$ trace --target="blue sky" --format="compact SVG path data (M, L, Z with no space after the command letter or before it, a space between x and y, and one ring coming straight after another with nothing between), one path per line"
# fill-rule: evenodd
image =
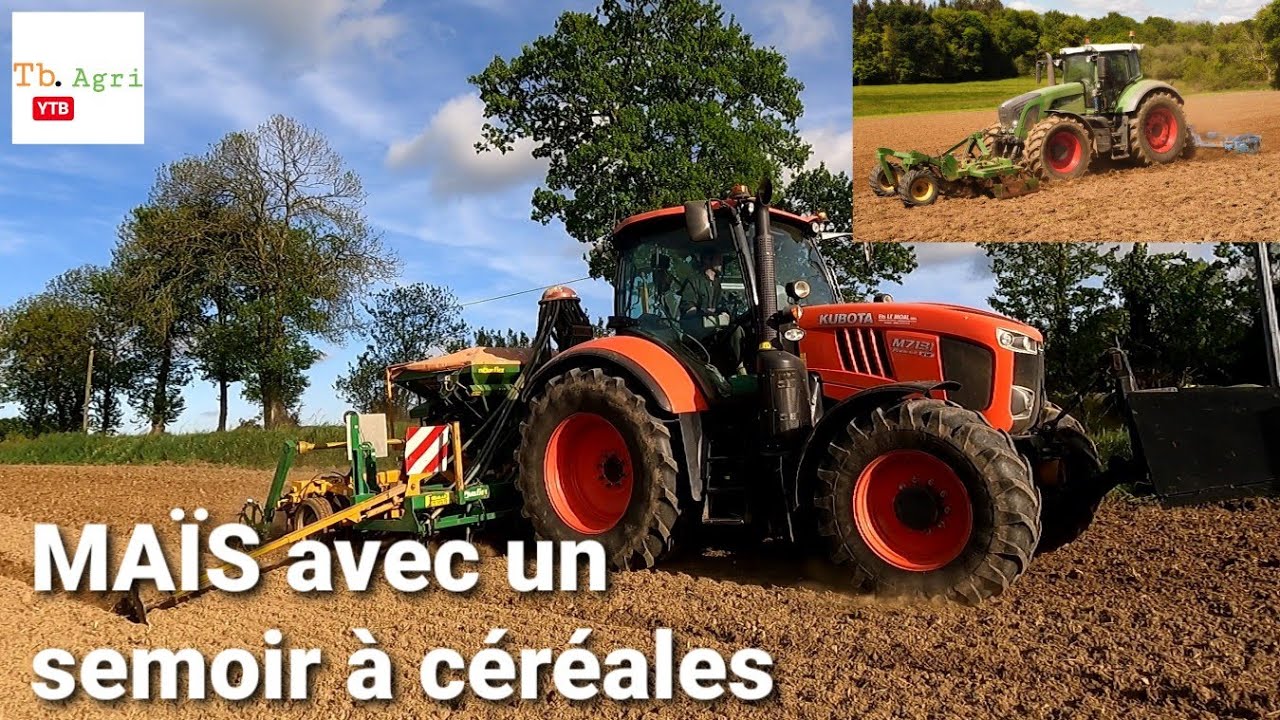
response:
M509 57L538 35L548 32L563 9L592 10L596 1L468 0L197 0L93 2L69 0L17 0L11 10L142 10L146 12L146 144L141 146L11 146L7 95L3 100L0 133L0 306L37 291L53 276L83 263L107 264L119 224L129 208L143 201L160 164L200 151L229 131L249 128L280 111L324 132L366 183L369 218L402 259L400 283L420 281L449 285L464 302L585 276L581 245L566 237L558 223L545 227L529 220L529 197L544 168L526 153L477 156L471 149L482 121L481 106L465 79L497 55ZM801 132L814 147L813 162L848 171L850 163L848 4L843 0L727 0L722 3L759 40L786 53L792 73L806 84ZM306 422L338 419L343 409L331 386L357 349L325 346L326 357L312 369L301 417ZM464 318L473 325L533 329L536 294L467 307ZM186 391L187 407L175 430L211 429L216 420L216 398L211 385L196 382ZM607 315L611 305L608 286L597 282L577 285L592 315ZM11 57L11 17L0 15L0 56ZM230 419L253 418L258 411L235 394Z
M1206 20L1218 22L1231 22L1253 17L1269 0L1011 0L1006 0L1005 6L1038 11L1056 10L1085 17L1099 17L1113 11L1141 20L1153 15L1179 20Z

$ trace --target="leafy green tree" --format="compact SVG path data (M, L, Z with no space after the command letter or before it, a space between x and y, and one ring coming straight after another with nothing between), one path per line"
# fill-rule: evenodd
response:
M169 423L176 421L184 405L180 394L190 377L190 359L187 354L195 331L201 325L204 285L208 274L209 248L192 241L188 207L140 206L132 211L120 228L120 240L113 253L116 309L136 328L133 347L137 378L129 393L135 411L149 422L151 434L163 433Z
M1255 56L1267 58L1266 69L1269 84L1274 88L1280 89L1280 0L1273 0L1258 11L1254 19L1257 46L1254 50Z
M85 375L93 347L95 393L91 400L91 419L97 419L95 426L101 432L112 432L122 420L117 396L131 369L122 359L125 330L114 320L102 301L110 280L102 269L88 266L73 269L53 279L42 293L19 300L0 316L0 400L18 405L24 421L33 433L80 431L84 418ZM96 417L92 410L96 403L98 410Z
M1250 308L1241 305L1238 287L1230 278L1228 263L1221 261L1210 262L1189 257L1186 253L1152 253L1146 244L1137 243L1112 251L1106 285L1115 292L1125 316L1121 339L1143 386L1181 386L1189 384L1215 384L1231 382L1240 346L1250 330Z
M252 275L246 271L242 242L251 230L247 214L236 209L233 198L220 185L208 158L188 157L162 167L153 186L149 202L166 221L163 231L179 254L199 258L200 274L189 278L190 292L199 298L200 308L193 327L183 326L188 332L184 350L203 379L218 387L219 407L217 431L225 431L227 426L230 385L245 379L249 372L249 360L254 354L252 319L245 311L246 298L251 296L241 279Z
M291 119L277 114L252 131L233 133L221 139L201 161L205 170L197 176L202 196L225 198L235 241L225 250L236 295L237 327L247 333L237 339L253 349L245 359L244 397L263 405L263 426L271 428L289 423L307 383L304 373L320 356L311 343L316 338L340 342L353 327L356 300L372 282L393 276L394 259L368 225L363 210L365 198L362 182L321 134Z
M452 341L468 332L458 300L448 288L420 283L379 291L362 304L364 313L357 334L366 343L365 348L348 368L348 372L337 380L334 387L342 398L361 411L382 410L391 414L403 416L410 407L410 397L396 388L389 404L386 397L385 370L390 365L425 358L449 348Z
M496 58L482 72L469 78L479 92L488 118L477 151L510 152L519 140L532 140L534 156L549 161L544 186L533 191L531 216L540 223L561 220L571 236L587 244L607 234L615 223L628 215L693 199L719 196L736 182L753 182L800 168L811 152L796 130L803 84L788 75L787 60L776 50L756 46L750 35L716 3L702 0L602 0L594 13L564 12L558 19L553 33L537 38L512 59ZM607 275L610 253L593 255L593 275Z
M1100 282L1107 269L1108 253L1100 243L980 243L988 256L995 281L995 294L988 299L993 309L1037 328L1045 336L1046 384L1050 394L1058 398L1067 398L1086 387L1095 375L1100 355L1113 341L1120 322L1119 313L1111 301L1111 294Z
M847 298L861 298L873 293L885 282L898 282L917 267L914 249L909 245L901 243L876 244L873 248L865 247L848 236L819 241L820 250L836 276L836 281ZM832 173L822 164L817 168L798 173L780 193L778 207L803 215L813 215L825 211L836 233L852 233L852 182L844 172Z

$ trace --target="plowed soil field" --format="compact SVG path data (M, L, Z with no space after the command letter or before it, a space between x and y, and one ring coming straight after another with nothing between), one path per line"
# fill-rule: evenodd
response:
M798 562L782 550L761 549L752 554L709 553L658 571L615 574L606 593L519 595L506 586L503 559L486 550L479 588L464 596L434 591L403 595L385 586L361 594L342 592L311 598L293 593L277 569L253 594L234 596L211 593L181 607L153 613L151 627L132 624L77 598L34 594L31 588L32 522L49 520L77 528L84 522L105 522L119 528L150 521L174 540L169 508L205 506L221 521L231 520L244 497L264 493L267 473L214 468L3 467L0 474L12 500L0 521L0 612L6 620L0 639L0 718L198 717L227 718L691 717L816 718L1081 718L1280 717L1280 505L1263 502L1167 511L1131 500L1110 500L1085 538L1040 560L1009 593L978 608L877 601L833 590L817 562ZM472 654L492 627L506 627L513 646L565 648L575 628L594 627L594 648L632 646L648 653L655 627L672 627L679 644L714 647L725 654L750 645L768 650L776 661L774 696L751 706L730 700L668 704L570 703L551 692L544 702L489 703L469 696L447 705L425 700L418 685L417 663L427 650L441 645ZM326 661L313 677L313 699L293 704L122 701L104 706L82 697L63 703L42 703L30 691L32 656L45 647L64 647L80 657L93 648L195 647L209 657L230 646L260 652L265 628L282 628L289 646L324 648ZM397 663L396 703L357 706L346 696L346 657L358 647L351 627L369 628Z
M1078 180L1047 185L1039 192L1008 200L943 198L930 207L907 208L896 198L876 198L867 181L875 163L875 150L879 147L935 153L994 122L995 110L860 118L854 123L854 238L867 241L1204 241L1280 241L1280 91L1190 95L1185 106L1189 122L1198 132L1217 131L1227 134L1254 133L1263 136L1262 153L1255 155L1225 155L1222 150L1201 149L1194 159L1138 169L1125 161L1095 161L1089 173Z

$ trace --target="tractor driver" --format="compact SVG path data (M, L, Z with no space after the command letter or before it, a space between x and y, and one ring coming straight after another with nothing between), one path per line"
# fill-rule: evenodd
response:
M711 249L699 255L698 271L690 275L681 286L679 308L682 325L687 333L702 341L708 341L716 349L708 348L714 359L719 355L728 354L726 363L715 363L718 367L731 373L742 373L742 345L746 334L740 323L729 327L728 310L721 304L724 255L720 250Z

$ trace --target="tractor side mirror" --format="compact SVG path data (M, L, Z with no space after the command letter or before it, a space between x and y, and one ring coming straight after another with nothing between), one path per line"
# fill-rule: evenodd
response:
M684 203L684 212L686 228L691 240L696 243L708 242L716 239L716 235L713 212L709 201L699 201Z

